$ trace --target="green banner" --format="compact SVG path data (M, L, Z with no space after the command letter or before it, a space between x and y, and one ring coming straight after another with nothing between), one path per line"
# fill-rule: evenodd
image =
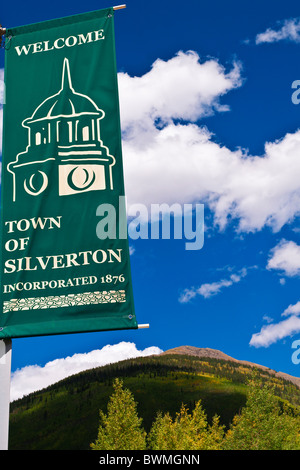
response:
M110 8L103 10L6 30L5 80L6 94L4 108L3 151L1 186L1 297L0 338L137 328L133 299L124 200L124 188L114 35L114 11Z

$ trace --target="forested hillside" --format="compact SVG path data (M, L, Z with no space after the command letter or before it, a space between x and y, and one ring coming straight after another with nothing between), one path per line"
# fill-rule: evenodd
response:
M215 357L200 357L196 355L177 354L172 351L161 355L134 359L86 371L68 378L48 388L11 403L10 434L9 449L62 449L66 450L77 449L89 449L90 443L96 439L99 422L99 409L106 411L107 403L113 391L114 378L122 378L125 387L131 391L138 405L137 409L145 430L149 431L158 411L164 413L168 412L174 417L183 403L192 411L196 403L200 399L209 421L216 414L220 416L220 422L228 428L234 417L246 403L247 382L253 371L253 367L230 358L222 359ZM300 406L300 391L297 385L275 375L266 368L257 368L260 380L273 385L275 393L292 408Z

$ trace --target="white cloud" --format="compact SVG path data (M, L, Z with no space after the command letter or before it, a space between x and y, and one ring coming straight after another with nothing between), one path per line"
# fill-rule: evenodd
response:
M192 299L198 295L199 295L205 298L209 298L214 295L218 294L224 288L230 287L235 283L237 283L241 281L243 277L245 277L248 271L244 268L238 274L234 274L230 275L228 279L223 279L219 281L211 283L203 283L200 287L196 288L193 287L189 289L185 289L181 294L179 298L179 303L188 303Z
M250 341L250 345L257 347L267 347L276 342L287 337L295 334L300 332L300 300L296 304L288 306L281 315L283 317L289 316L288 318L278 322L270 324L261 328L260 332L253 334Z
M141 203L148 205L152 203L189 203L198 201L206 204L214 213L214 221L222 230L232 218L238 221L238 230L247 232L259 230L268 225L276 232L284 225L291 222L300 211L300 131L285 135L281 140L265 144L265 154L260 156L251 156L241 149L233 151L215 142L212 135L206 127L199 125L199 120L210 114L228 108L220 103L220 97L241 85L241 69L236 63L228 74L214 59L201 63L196 53L181 53L168 61L156 61L151 71L140 77L131 77L126 74L119 74L125 181L128 204Z
M267 347L276 342L284 338L300 332L300 318L293 315L287 319L280 322L276 324L272 324L262 327L261 331L253 335L250 341L250 345L257 347Z
M218 282L208 283L202 284L199 288L197 293L205 298L208 298L218 293L225 287L229 287L235 283L240 281L242 279L238 276L231 275L229 280L222 280Z
M298 303L292 305L292 304L287 307L287 309L285 309L282 315L282 316L286 316L290 314L297 315L299 315L300 313L300 301L296 302Z
M201 117L212 114L216 111L228 111L228 106L219 104L220 97L232 89L240 86L242 82L240 71L240 64L234 63L231 71L226 74L225 70L217 61L212 59L201 62L197 53L190 51L186 53L180 52L168 61L164 61L159 59L154 62L150 71L141 77L131 77L125 73L119 73L118 77L120 89L120 104L123 130L132 138L132 131L136 140L136 127L147 134L151 131L157 131L154 124L157 119L163 124L169 123L176 119L185 120L191 122L195 122Z
M292 18L279 23L279 29L276 30L269 28L264 32L257 35L255 40L256 44L267 43L271 43L281 41L283 40L295 42L297 43L300 42L300 18Z
M181 303L187 303L195 297L196 297L197 293L197 289L193 288L188 288L184 289L184 291L180 294L179 301Z
M278 270L282 272L287 276L294 276L300 274L300 246L292 241L287 241L283 239L271 252L271 256L268 261L267 269L272 270L270 269Z
M263 318L263 320L267 322L268 323L272 323L273 321L273 319L267 315L264 315Z
M154 346L139 351L134 343L122 342L115 345L108 345L99 350L95 350L88 353L78 354L74 354L73 356L54 360L41 367L37 365L27 366L12 373L11 382L11 401L18 399L32 392L40 390L69 376L80 372L86 370L127 359L159 354L163 351L159 348Z

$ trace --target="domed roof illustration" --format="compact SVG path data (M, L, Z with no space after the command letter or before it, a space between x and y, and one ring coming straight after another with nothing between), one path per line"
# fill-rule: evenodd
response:
M8 162L7 169L13 176L13 201L15 201L18 193L24 196L35 197L50 190L48 182L52 180L57 186L57 192L59 196L67 196L83 192L113 189L113 179L112 168L116 161L114 156L110 155L109 148L103 144L100 134L100 126L99 121L105 116L105 112L100 109L90 97L75 91L72 85L69 62L66 57L63 62L60 90L55 94L47 98L36 108L31 117L27 118L22 122L22 126L28 129L28 144L25 151L18 153L15 161Z
M63 64L61 88L58 93L45 99L36 109L31 117L24 120L23 125L26 126L31 123L44 120L55 119L59 117L67 117L85 115L93 115L98 118L104 117L104 112L100 109L97 106L92 99L85 95L75 92L72 86L72 82L70 72L69 62L67 58L65 58Z

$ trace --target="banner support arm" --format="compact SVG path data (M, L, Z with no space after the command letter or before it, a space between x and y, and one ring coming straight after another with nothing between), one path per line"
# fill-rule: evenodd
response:
M117 10L126 8L126 4L122 4L122 5L115 6L114 5L113 10Z
M1 48L2 36L4 36L6 33L6 28L3 28L1 24L0 27L0 46ZM124 9L126 8L126 4L122 4L122 5L113 6L113 10L115 11L117 10Z

